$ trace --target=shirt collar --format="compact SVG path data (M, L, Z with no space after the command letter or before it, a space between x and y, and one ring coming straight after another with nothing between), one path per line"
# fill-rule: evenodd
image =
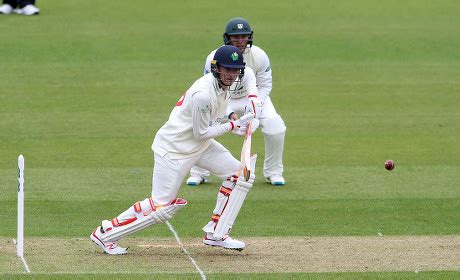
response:
M223 90L220 86L216 78L214 78L214 86L216 90L218 96L219 95L225 94L228 92L228 88L227 90Z

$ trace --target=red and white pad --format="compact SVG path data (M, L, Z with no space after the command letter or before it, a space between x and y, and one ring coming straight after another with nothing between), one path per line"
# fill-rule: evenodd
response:
M228 200L224 206L222 210L221 215L214 214L212 222L217 223L213 232L213 239L218 240L223 239L225 235L229 233L247 195L253 184L255 177L255 168L257 157L257 155L252 155L250 159L251 171L250 177L248 181L246 181L242 174L236 182L234 187L229 196ZM210 224L203 229L208 233Z
M181 198L177 198L167 205L161 206L154 206L153 201L150 197L141 202L138 202L110 222L106 221L103 222L103 228L104 232L101 236L101 241L105 243L110 242L115 242L120 239L143 229L151 225L165 222L169 220L182 208L187 204L186 200ZM142 207L147 205L149 207Z

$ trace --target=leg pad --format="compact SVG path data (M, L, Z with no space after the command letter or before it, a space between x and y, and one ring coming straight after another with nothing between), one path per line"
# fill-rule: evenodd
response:
M126 236L130 235L147 227L154 224L159 224L165 222L169 220L182 208L188 203L185 199L177 198L169 204L165 206L157 206L155 211L150 212L148 215L140 217L130 223L118 226L113 227L102 234L101 239L104 242L115 242L120 239Z

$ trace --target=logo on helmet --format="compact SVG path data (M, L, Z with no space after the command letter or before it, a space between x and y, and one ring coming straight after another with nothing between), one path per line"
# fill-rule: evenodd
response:
M244 25L241 23L239 24L237 24L237 28L239 29L243 29Z
M238 59L238 54L239 53L236 52L232 53L231 57L233 61L237 61Z

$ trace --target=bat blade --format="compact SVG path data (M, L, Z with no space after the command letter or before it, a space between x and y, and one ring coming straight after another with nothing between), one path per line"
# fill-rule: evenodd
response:
M250 122L247 126L247 128L242 150L241 155L241 161L244 167L243 168L243 174L246 181L248 181L250 177L251 171L250 159L251 151L252 130L252 123Z

